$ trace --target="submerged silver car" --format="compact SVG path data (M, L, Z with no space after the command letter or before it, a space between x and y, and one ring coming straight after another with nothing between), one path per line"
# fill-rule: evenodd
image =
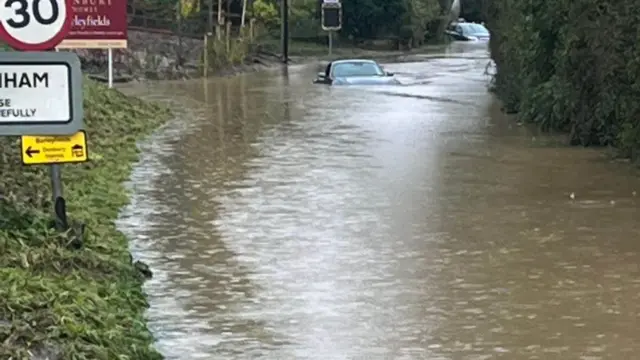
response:
M490 33L486 27L482 24L462 22L458 22L450 25L449 29L444 32L455 40L460 41L476 41L485 42L490 40Z
M330 62L326 67L325 71L318 73L318 76L313 83L319 84L338 85L397 85L401 83L394 78L394 74L386 71L376 62L372 60L358 59L348 59L346 60L338 60Z

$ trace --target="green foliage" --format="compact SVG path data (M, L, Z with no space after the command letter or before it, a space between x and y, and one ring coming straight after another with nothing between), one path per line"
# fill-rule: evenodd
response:
M229 38L229 45L227 49L227 43L225 38L218 40L215 36L209 39L207 45L207 57L206 61L209 69L214 71L223 69L230 66L239 65L245 62L253 50L253 45L250 41L248 36L246 34L243 36ZM203 53L202 64L205 66L204 54ZM244 32L248 32L246 28Z
M271 2L264 0L255 0L253 3L250 14L253 17L267 27L271 28L273 27L280 26L280 20L279 11L275 4Z
M585 145L615 145L627 156L640 147L640 102L636 101L640 93L640 49L635 45L640 31L640 8L631 0L610 1L578 0L534 0L526 2L519 0L494 0L487 7L488 26L492 33L491 52L498 71L496 78L497 91L509 108L520 111L521 117L548 130L569 131L571 143Z
M445 22L452 0L350 0L342 2L343 10L343 28L337 33L340 38L358 43L370 40L398 40L410 46L419 46L426 40L442 40L441 34L444 27L441 23ZM136 15L131 21L135 26L145 26L165 29L198 37L208 31L208 4L200 0L198 12L195 0L129 0L129 5ZM327 35L321 28L321 2L317 0L290 0L289 29L291 39L322 43L326 41ZM257 36L279 37L281 30L281 2L277 0L252 0L247 11L247 19L256 19ZM473 2L481 2L489 0L467 0ZM182 16L179 10L178 4L182 4ZM214 7L217 11L217 0ZM241 11L236 7L235 12Z
M486 21L486 8L490 0L461 0L461 10L460 17L461 17L468 21L475 22L482 22Z
M296 0L290 11L290 29L291 37L295 39L305 39L310 40L327 37L321 27L321 22L318 13L318 4L317 0Z
M114 222L120 208L128 202L123 183L127 178L133 162L137 157L136 140L148 133L169 117L168 111L132 98L85 79L85 114L91 161L85 164L63 166L63 177L70 219L85 222L88 229L81 244L72 233L57 233L51 227L51 205L48 173L45 166L24 167L20 164L19 139L6 137L0 139L0 170L3 175L0 184L0 342L0 359L31 359L29 352L42 354L54 359L96 360L127 359L161 359L160 355L150 347L153 340L145 324L143 313L147 304L141 288L143 277L131 261L126 238L116 230Z
M351 0L342 2L343 12L343 25L340 35L344 38L367 40L386 38L398 38L420 44L426 37L434 36L426 30L432 22L441 18L441 14L445 11L439 0ZM321 29L320 19L321 15L319 2L315 0L299 0L290 2L290 14L291 38L298 39L327 38ZM280 24L279 3L272 0L255 0L250 13L273 35L279 34Z
M439 3L435 0L426 1L424 0L407 0L407 11L404 22L410 30L410 38L413 46L420 46L425 38L429 35L427 30L429 22L437 18L441 10ZM400 33L402 39L408 39Z
M354 0L343 2L343 33L358 38L368 38L368 39L398 34L406 17L408 10L408 2L404 0Z
M427 31L433 21L440 21L441 15L445 10L438 0L354 0L343 2L343 26L342 35L359 39L395 38L416 46L420 45L426 38L430 38L436 35Z
M136 11L142 12L149 16L165 16L172 19L176 18L179 0L128 0L128 4Z

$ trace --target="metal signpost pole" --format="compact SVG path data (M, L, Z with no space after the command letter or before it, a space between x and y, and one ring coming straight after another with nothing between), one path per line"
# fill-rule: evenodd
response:
M60 163L88 162L86 135L83 130L83 103L81 66L79 58L75 53L61 52L51 52L65 37L70 32L72 15L72 0L51 0L45 4L50 8L48 12L42 8L41 1L32 1L30 8L9 8L0 20L0 39L19 52L0 52L0 73L6 75L1 79L0 98L3 102L3 111L0 115L0 136L21 136L21 154L23 165L50 165L50 171L56 228L60 230L66 230L68 226L62 184Z
M108 48L108 87L111 88L113 87L113 50L112 48Z
M321 24L322 22L322 30L327 31L328 39L328 52L329 56L332 56L333 48L333 40L334 32L339 31L342 26L342 6L340 0L323 0L321 7L322 14Z
M61 175L61 169L59 164L51 164L50 167L50 172L52 191L52 203L54 207L54 212L55 226L57 230L62 231L66 230L67 226L68 226L66 216L66 205L64 201L63 193L63 189Z
M288 0L281 0L281 18L282 24L281 28L283 61L283 63L287 64L289 59L289 20L288 15L289 17L289 11Z
M64 231L67 225L66 216L66 208L63 195L63 188L61 170L60 164L53 164L49 165L50 169L50 177L52 193L52 202L54 209L54 221L56 229L60 231ZM55 53L60 50L55 49Z

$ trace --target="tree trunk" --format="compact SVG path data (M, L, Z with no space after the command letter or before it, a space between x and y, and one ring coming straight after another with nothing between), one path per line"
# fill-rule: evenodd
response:
M453 0L449 13L449 23L459 18L461 9L461 1L459 0ZM449 24L447 22L447 24L445 26Z
M247 0L243 0L242 8L241 21L241 27L243 30L245 26L246 14Z

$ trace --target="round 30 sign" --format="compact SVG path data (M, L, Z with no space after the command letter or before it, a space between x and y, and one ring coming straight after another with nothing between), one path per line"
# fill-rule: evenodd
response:
M40 51L54 49L65 37L70 32L72 17L72 0L0 0L0 38L13 48L25 51Z

